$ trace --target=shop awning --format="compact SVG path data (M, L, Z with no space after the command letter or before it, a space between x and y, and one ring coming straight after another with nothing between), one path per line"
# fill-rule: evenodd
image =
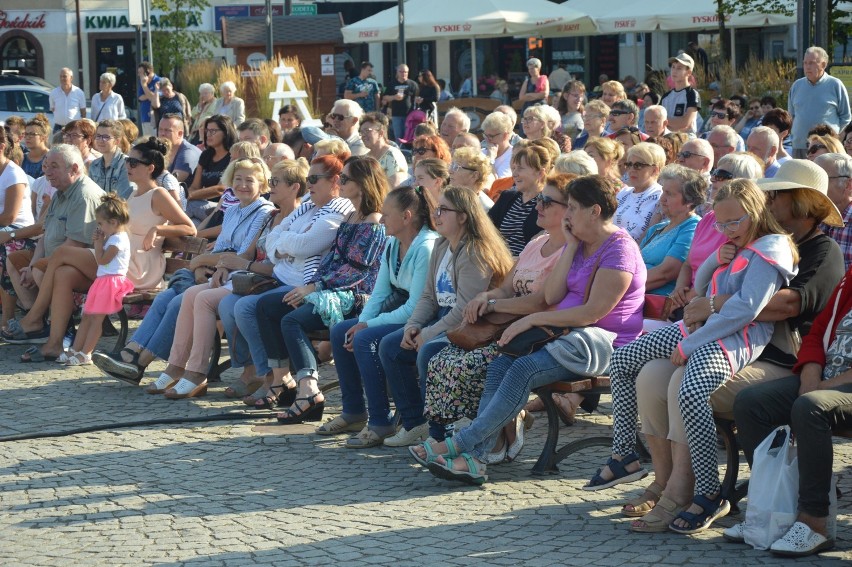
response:
M559 5L543 0L406 0L405 5L405 36L407 41L426 41L440 38L459 39L483 38L524 35L535 35L543 28L559 30L560 35L589 35L597 33L595 23L583 13L565 5ZM399 36L399 24L398 7L393 7L343 28L343 36L346 43L379 42L395 42Z

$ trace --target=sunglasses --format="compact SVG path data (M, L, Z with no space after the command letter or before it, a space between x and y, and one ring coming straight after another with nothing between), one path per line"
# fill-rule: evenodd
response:
M454 212L458 213L459 211L455 209L441 205L435 208L435 217L440 218L443 214L445 212Z
M353 178L343 173L340 173L339 176L340 184L342 185L347 183L353 179Z
M308 176L307 175L306 179L311 185L316 184L320 179L332 177L330 175L326 174L313 174Z
M689 151L683 150L677 154L677 158L683 160L689 159L694 156L703 157L708 157L701 154Z
M131 168L134 168L140 165L146 165L144 166L152 165L151 162L132 157L128 157L126 160L127 166Z
M421 148L413 148L412 153L419 155L424 155L428 152L435 152L435 149L431 148L419 147Z
M624 115L632 113L631 112L623 110L611 110L609 115L612 116L619 116Z
M713 227L718 231L723 233L728 230L735 231L740 227L741 223L748 219L748 215L744 215L744 216L737 220L724 223L718 222L714 222Z
M808 149L806 154L811 155L821 150L827 150L827 146L822 144L812 144Z
M477 172L477 170L473 168L463 166L457 163L454 162L450 164L449 170L451 173L455 173L462 169L473 172Z
M276 177L272 177L268 179L268 184L271 188L275 188L279 184L284 182L282 181L281 181L277 178Z
M651 164L639 162L625 162L625 164L624 164L627 169L640 170L651 166Z
M332 120L341 121L346 119L350 117L339 114L335 113L331 113L327 116Z
M727 119L729 115L725 112L711 112L711 116L720 119Z
M553 199L552 197L545 195L538 195L538 204L540 204L542 209L546 209L550 208L554 204L562 206L567 208L567 203Z
M724 169L717 168L710 171L711 180L716 182L729 180L734 179L734 174Z

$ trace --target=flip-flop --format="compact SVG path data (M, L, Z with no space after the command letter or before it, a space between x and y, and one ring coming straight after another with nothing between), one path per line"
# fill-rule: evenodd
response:
M7 331L0 331L0 337L9 344L41 344L45 343L49 340L50 330L49 325L45 325L41 330L28 332L23 329L18 320L12 318L7 325Z
M51 355L44 355L37 346L30 347L21 355L20 360L23 363L39 363L47 361L56 361L59 356Z

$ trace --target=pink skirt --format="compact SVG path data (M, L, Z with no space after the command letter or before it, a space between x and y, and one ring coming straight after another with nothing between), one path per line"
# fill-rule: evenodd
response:
M93 315L108 315L116 313L122 309L123 298L134 289L134 285L126 276L118 275L98 276L89 289L83 308L83 313Z

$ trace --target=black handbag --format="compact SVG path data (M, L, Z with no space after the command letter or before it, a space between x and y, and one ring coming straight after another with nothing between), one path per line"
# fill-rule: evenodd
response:
M281 285L276 278L259 274L252 272L236 272L231 277L231 281L234 295L253 295L260 294L280 286Z

